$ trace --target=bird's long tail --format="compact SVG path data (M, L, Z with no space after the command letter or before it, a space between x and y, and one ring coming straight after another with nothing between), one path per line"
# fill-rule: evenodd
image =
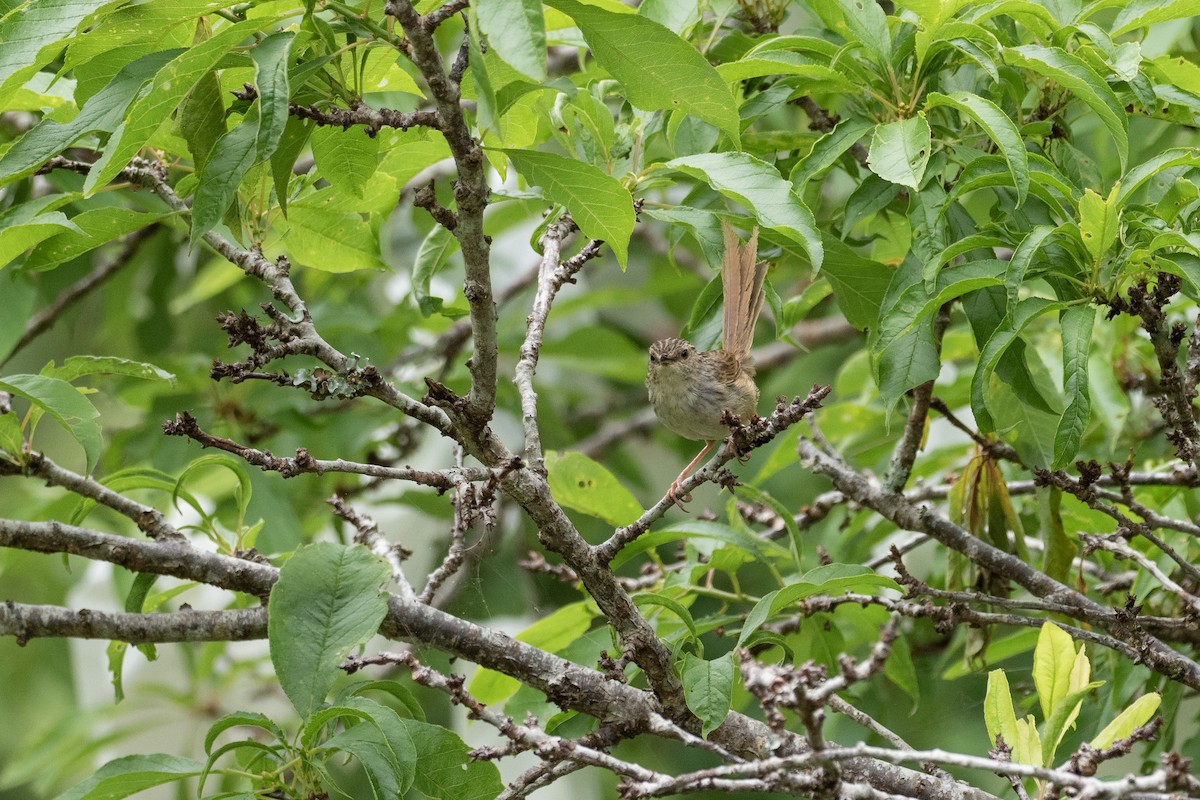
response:
M758 228L754 229L747 243L741 245L737 235L727 222L723 222L724 254L722 277L724 296L723 321L723 349L747 360L753 341L754 330L764 297L763 286L767 264L757 262Z

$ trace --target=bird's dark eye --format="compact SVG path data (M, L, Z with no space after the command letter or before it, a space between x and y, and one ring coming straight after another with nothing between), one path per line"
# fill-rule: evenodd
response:
M679 356L683 359L687 359L689 355L689 351L685 350L683 350L681 356Z

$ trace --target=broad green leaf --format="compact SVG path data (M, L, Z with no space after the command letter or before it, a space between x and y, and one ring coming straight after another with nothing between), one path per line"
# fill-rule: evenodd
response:
M621 83L631 104L645 110L681 110L708 122L720 129L736 144L739 140L740 122L733 96L722 77L693 46L657 22L635 14L616 13L572 0L550 0L547 5L570 16L578 26L600 66Z
M1119 230L1119 212L1115 203L1117 188L1115 185L1107 200L1090 188L1086 189L1079 202L1079 234L1087 251L1095 263L1099 263L1103 256L1116 241Z
M295 263L326 272L339 273L363 270L388 270L387 265L380 258L378 233L356 213L342 213L298 201L290 205L286 226L278 225L288 253Z
M85 472L90 474L98 459L102 446L101 428L97 420L99 413L86 396L69 383L60 379L28 374L5 376L0 382L0 389L22 397L49 415L65 428L84 450L86 467Z
M468 32L468 50L469 56L468 71L472 80L468 87L473 90L474 98L476 102L475 115L477 126L481 131L503 138L500 107L488 65L488 60L485 56L479 38L478 26L472 26ZM499 64L493 59L493 64L499 69Z
M1061 469L1072 463L1078 450L1083 433L1090 421L1091 411L1090 392L1088 380L1088 361L1096 312L1096 307L1089 305L1076 305L1065 309L1060 319L1063 348L1063 385L1068 405L1061 418L1055 437L1054 469Z
M1121 103L1103 78L1095 73L1086 61L1059 48L1036 45L1026 45L1018 47L1005 49L1004 58L1009 65L1026 68L1044 77L1052 79L1088 106L1101 120L1115 141L1122 170L1125 169L1129 149L1127 116Z
M593 602L581 601L563 606L534 623L515 636L517 640L551 653L558 652L586 634L599 614L599 610ZM484 703L490 705L501 703L516 693L521 684L516 678L488 669L480 668L467 686L471 694Z
M73 119L65 123L50 119L43 120L12 145L0 159L0 182L6 182L26 175L46 161L69 147L82 136L97 131L111 131L120 124L125 110L146 82L168 62L183 51L169 50L149 54L127 65L87 102Z
M1157 692L1151 692L1140 697L1124 710L1089 743L1091 747L1101 750L1109 747L1117 740L1129 736L1135 729L1149 721L1157 710L1163 697Z
M89 173L84 184L84 193L90 195L116 177L132 158L146 143L159 126L179 105L190 89L234 47L258 30L272 23L274 18L259 18L236 23L222 30L209 39L189 49L174 59L156 73L148 91L131 105L122 122L113 132L100 158Z
M706 660L685 652L681 678L683 684L685 700L689 709L702 721L702 737L707 738L710 732L720 725L729 713L737 670L733 651L713 660Z
M934 92L926 96L926 108L948 106L970 117L982 128L999 148L1008 165L1017 193L1016 206L1021 206L1028 192L1030 180L1028 157L1020 131L1008 115L992 102L970 92L955 92L950 95Z
M715 190L745 206L754 216L760 226L771 229L804 247L809 257L814 272L820 268L823 258L821 237L812 213L798 196L794 193L790 182L782 178L774 166L745 153L724 152L693 155L675 159L664 164L666 168L677 170L704 181Z
M218 139L200 175L192 211L190 242L192 246L221 221L236 196L238 186L255 161L259 126L258 109L252 109L249 115L237 126Z
M662 593L646 592L641 592L630 596L636 606L640 609L646 606L656 606L668 610L685 625L692 639L699 639L699 633L695 621L685 605Z
M1129 170L1121 179L1116 187L1116 194L1113 198L1113 208L1118 209L1123 208L1132 194L1144 184L1160 172L1179 166L1200 167L1200 148L1173 148L1164 151Z
M1016 740L1013 744L1012 760L1017 763L1021 763L1039 766L1043 766L1041 740L1034 719L1030 714L1023 719L1017 719L1016 724Z
M1017 731L1015 714L1006 674L1003 669L995 669L989 672L987 689L984 704L984 712L985 722L991 744L994 748L998 734L1002 736L1009 747L1013 747L1017 740Z
M0 270L31 248L51 238L67 232L82 233L61 211L51 211L37 212L35 204L25 204L16 206L0 216Z
M841 156L858 142L866 133L874 128L874 123L862 119L847 118L840 121L833 129L816 142L810 152L796 163L788 178L798 192L802 192L806 183L820 172L832 166Z
M823 240L825 255L822 274L829 279L838 307L851 325L861 330L873 329L876 325L882 301L895 271L879 262L862 257L835 237L828 235Z
M373 797L380 800L403 796L406 790L402 782L402 770L405 765L410 769L409 782L416 767L411 759L415 758L415 747L408 753L409 759L402 763L379 727L367 721L344 729L322 743L319 750L327 752L352 756L362 767ZM405 740L411 745L406 732Z
M823 64L817 64L798 54L785 51L761 53L718 65L715 70L727 84L736 84L748 79L766 76L794 76L803 79L807 88L815 92L821 90L847 92L852 90L854 85L843 73Z
M877 63L886 69L891 66L892 44L884 9L874 0L837 0L843 14L843 19L854 40L863 45Z
M1076 657L1074 641L1069 634L1051 622L1045 622L1040 629L1037 645L1034 650L1033 677L1043 718L1048 719L1055 709L1070 692L1070 678Z
M578 451L555 452L551 451L546 453L545 461L550 489L555 499L564 506L601 519L613 525L627 525L636 520L642 512L642 508L630 491L619 482L607 468Z
M1120 9L1109 30L1109 35L1115 38L1131 31L1165 21L1200 15L1200 2L1196 0L1131 0L1117 4Z
M258 91L259 123L256 161L267 160L277 147L288 119L290 94L288 73L289 55L295 31L280 31L266 37L250 52L256 67L255 85Z
M46 376L70 382L80 377L99 374L120 375L153 381L162 381L174 384L176 377L152 364L115 357L81 356L71 356L66 359L61 367L55 367L51 361L40 373Z
M546 79L547 54L542 4L537 0L479 0L473 7L482 33L487 37L489 46L500 58L524 76L538 84Z
M197 173L201 172L214 145L227 131L225 96L222 89L218 71L214 69L202 76L181 103L176 115L176 130L186 141Z
M407 729L416 750L414 787L430 800L493 800L504 789L497 766L490 761L471 759L469 748L457 735L443 727L414 720L402 719L402 723Z
M879 125L875 129L869 149L867 165L876 175L890 182L908 187L915 191L919 190L929 159L931 147L931 130L922 113L912 118Z
M634 224L633 198L621 183L591 165L558 155L531 150L503 149L515 168L530 184L541 188L546 198L565 207L586 237L602 240L612 249L622 269L627 265L628 247Z
M1103 685L1103 681L1084 684L1080 689L1073 689L1057 703L1052 713L1045 721L1042 732L1042 763L1054 763L1056 751L1067 731L1073 727L1085 697L1096 688ZM1086 656L1081 651L1077 657L1077 661L1081 658L1086 662Z
M338 673L338 666L351 648L365 641L376 632L387 610L387 597L379 590L390 574L387 565L361 546L347 547L330 543L319 543L299 549L281 568L278 581L272 588L269 606L269 637L272 662L284 692L302 717L308 717L322 704Z
M54 58L63 47L66 40L86 18L113 0L27 0L16 4L8 3L3 6L4 15L0 20L0 108L7 108L8 100L21 84Z
M917 282L905 289L881 317L872 337L872 350L877 355L885 350L891 343L934 315L945 303L982 287L1000 285L1007 263L994 259L985 259L942 270L938 275L932 292L928 291L924 282Z
M58 796L55 800L118 800L138 793L152 787L198 775L204 766L196 760L165 754L151 754L122 757L106 763L89 778Z
M1066 534L1061 513L1062 490L1057 487L1039 487L1037 491L1037 506L1040 535L1045 547L1041 569L1050 577L1063 583L1067 582L1074 559L1078 553L1078 548L1074 540Z
M170 216L174 212L162 213L145 213L118 206L107 206L84 210L69 220L76 230L62 232L40 243L24 262L25 269L34 270L49 269Z
M212 724L206 733L204 747L206 754L211 754L213 750L213 745L220 734L232 728L241 726L257 728L269 734L271 738L280 743L286 743L289 737L276 722L262 713L253 711L237 711L225 715Z
M365 187L378 166L378 138L368 136L362 128L343 129L331 126L319 126L311 133L311 143L314 159L322 177L339 189L358 197L363 197Z
M1067 304L1042 298L1027 298L1019 303L1014 313L1006 315L1000 326L993 332L982 349L972 382L971 393L971 407L977 424L982 432L991 432L995 430L995 423L987 405L988 386L997 364L1008 348L1018 341L1022 330L1040 315L1065 308Z
M430 293L432 277L441 270L450 255L459 249L458 241L450 230L440 225L435 225L423 241L418 251L413 265L412 280L414 296L423 314L428 317L440 309L442 302L439 298L433 298Z
M285 125L279 141L269 160L276 201L287 218L289 200L289 189L294 167L297 159L309 140L314 124L294 117L289 117Z

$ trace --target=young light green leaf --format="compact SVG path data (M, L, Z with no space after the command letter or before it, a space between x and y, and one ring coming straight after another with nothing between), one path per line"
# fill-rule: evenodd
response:
M531 150L503 149L519 173L532 185L539 186L548 199L565 207L570 213L583 234L590 238L603 240L613 251L622 269L627 265L628 245L634 226L633 198L621 183L592 165L554 154Z
M340 213L326 209L320 205L310 205L301 200L290 206L287 224L277 226L285 236L283 241L289 255L295 263L326 272L339 273L363 270L388 270L380 255L378 232L373 226L365 224L358 213Z
M995 747L997 735L1001 735L1010 747L1014 746L1017 740L1017 731L1015 714L1006 674L1003 669L996 669L989 672L987 689L984 704L984 717L991 745Z
M854 40L863 45L880 67L889 68L892 56L892 44L885 13L882 7L873 0L837 0L843 12L843 19Z
M1069 403L1059 423L1054 442L1055 455L1053 468L1060 469L1073 462L1084 431L1090 420L1091 405L1088 378L1088 364L1091 340L1097 308L1090 305L1074 305L1064 310L1060 320L1063 345L1063 388Z
M1013 753L1012 758L1014 762L1039 766L1043 766L1041 738L1038 733L1035 721L1031 714L1025 718L1016 720L1016 740L1013 744Z
M586 5L575 0L550 0L547 5L570 16L578 26L600 66L621 83L631 104L646 110L682 110L712 124L724 132L737 145L740 137L740 122L735 102L727 84L705 58L690 44L658 23L640 15L614 13L594 5Z
M999 148L1006 161L1017 192L1016 206L1021 206L1028 192L1030 182L1028 157L1020 131L1010 117L994 103L975 94L960 91L948 95L934 92L926 96L926 108L950 107L971 118L981 127Z
M122 124L115 129L101 156L89 173L84 185L84 192L89 195L115 178L167 117L176 109L193 85L235 46L253 33L273 22L274 17L261 17L237 23L222 30L209 39L185 51L156 73L148 91L131 105Z
M1118 187L1114 186L1107 200L1090 188L1086 189L1079 201L1079 233L1087 251L1092 257L1094 263L1098 263L1104 255L1115 242L1118 234L1119 222L1119 213L1115 201Z
M812 213L773 166L746 153L723 152L692 155L665 162L664 167L680 171L704 181L716 191L740 203L753 213L758 225L773 230L804 247L809 257L814 272L820 268L823 260L823 248L819 231Z
M347 547L330 543L320 543L299 549L280 571L279 580L272 588L269 606L268 630L272 662L284 692L302 717L307 717L320 706L337 676L339 665L351 647L363 642L376 632L387 610L387 597L379 590L390 574L387 565L361 546Z
M919 190L930 155L931 141L931 131L923 113L911 118L879 125L875 129L869 149L867 165L876 175L892 183L906 186L915 191Z
M122 757L108 762L87 779L58 796L55 800L119 800L152 787L198 775L204 766L196 760L164 754L151 754Z
M1108 748L1117 740L1128 736L1138 727L1148 722L1157 710L1163 697L1157 692L1151 692L1140 697L1124 710L1089 743L1091 747L1101 750Z
M88 100L76 116L68 122L45 119L16 141L0 159L0 183L23 177L50 158L60 153L81 137L94 131L111 131L120 124L125 110L146 82L168 62L183 51L169 50L149 54L125 66L98 92Z
M9 375L0 380L0 389L25 399L48 414L67 430L85 452L86 473L90 473L98 460L102 445L101 428L97 421L99 413L89 400L72 385L64 380L38 375Z
M710 661L685 652L682 678L685 700L689 709L702 721L702 736L705 738L724 721L729 713L737 670L733 651Z
M1103 78L1095 73L1086 61L1057 47L1046 47L1038 45L1026 45L1004 50L1005 62L1011 65L1026 68L1039 75L1053 80L1087 105L1101 120L1115 141L1122 170L1128 160L1128 122L1124 107Z
M176 377L152 364L115 357L83 356L71 356L66 359L61 367L54 367L52 360L40 373L46 376L66 381L72 381L79 377L100 374L120 375L153 381L163 381L174 384Z
M1043 718L1048 719L1056 707L1070 692L1070 679L1076 656L1074 641L1068 633L1051 622L1045 622L1040 629L1037 645L1034 650L1033 677Z
M473 6L482 33L487 37L489 46L501 59L523 75L536 83L544 81L546 77L547 55L543 13L541 3L536 0L481 0Z
M1050 716L1045 721L1042 732L1042 763L1054 763L1056 751L1067 731L1073 727L1085 697L1096 688L1103 685L1102 681L1085 684L1078 689L1073 689L1058 702Z
M561 453L551 451L546 453L545 461L550 489L556 500L564 506L600 518L613 525L627 525L639 517L642 510L636 499L604 466L577 451L568 451Z

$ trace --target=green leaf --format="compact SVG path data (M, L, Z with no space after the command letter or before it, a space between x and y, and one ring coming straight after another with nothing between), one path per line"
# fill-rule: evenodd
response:
M764 623L780 611L808 597L817 596L838 596L850 592L877 594L884 588L900 591L901 587L891 578L877 574L866 566L834 563L820 566L806 573L796 581L766 595L758 601L748 614L738 640L738 647Z
M121 375L146 380L167 382L173 385L175 381L174 375L159 368L153 364L114 357L84 356L71 356L66 359L61 367L54 367L52 360L40 373L46 376L66 381L72 381L79 377L100 374Z
M424 316L428 317L440 309L442 300L430 296L431 279L440 271L451 254L459 249L458 241L450 230L440 225L435 225L422 242L414 262L412 277L413 292L419 308Z
M1084 698L1096 688L1103 685L1103 680L1087 684L1081 689L1071 691L1057 703L1053 711L1045 721L1042 733L1042 762L1046 764L1053 763L1056 751L1068 729L1072 728L1081 708Z
M165 754L128 756L109 761L90 777L71 789L59 795L55 800L118 800L152 787L198 775L204 767L198 761Z
M113 132L101 156L89 173L84 184L84 192L89 195L115 178L167 117L177 108L191 88L233 48L253 33L274 21L273 16L239 22L222 30L211 38L185 51L157 72L147 92L131 105L122 123Z
M547 54L543 12L540 0L479 0L473 7L482 33L487 37L489 46L502 60L526 77L539 84L546 79Z
M664 530L644 534L632 543L621 550L611 563L611 569L616 570L636 555L657 546L682 540L697 540L697 545L711 541L723 544L744 552L752 554L755 559L765 563L777 559L790 559L789 551L774 543L757 538L724 524L708 521L679 522Z
M592 165L561 156L532 150L502 149L512 162L515 169L532 185L540 187L548 199L565 207L586 237L602 240L612 249L622 269L627 265L628 247L634 224L633 198L621 183Z
M737 670L734 660L735 653L731 652L710 661L685 652L682 676L685 700L689 709L702 721L702 737L707 738L710 732L722 724L729 713Z
M1042 298L1027 298L1020 302L1013 314L1008 314L988 339L981 352L972 382L971 395L971 408L980 431L991 432L995 430L995 423L987 406L986 397L989 382L998 362L1008 348L1018 341L1021 330L1040 315L1065 308L1067 304Z
M352 755L362 764L375 795L382 800L404 796L415 779L418 757L418 748L407 722L392 709L368 698L351 697L344 700L344 706L360 711L367 717L362 723L346 728L340 733L326 740L320 750L343 751Z
M42 242L66 232L83 233L62 212L56 211L39 212L40 202L18 205L0 215L0 269L12 262L26 251ZM48 196L45 200L51 200L54 196Z
M98 460L102 445L101 428L97 421L99 413L85 395L64 380L37 375L10 375L0 380L0 389L21 397L47 413L66 429L85 451L86 473L90 474Z
M183 100L176 114L177 130L187 143L197 172L201 172L214 145L227 132L225 100L217 70L211 70L203 75Z
M312 132L310 141L315 161L322 177L338 188L357 197L363 197L365 187L375 172L378 164L378 138L367 136L363 129L353 128L346 130L331 126L320 126Z
M657 606L668 610L684 623L692 639L699 639L699 632L691 614L683 604L665 594L650 592L640 592L630 596L636 606L640 609L646 606Z
M749 79L766 76L797 76L813 93L820 90L846 92L851 91L854 85L843 73L823 64L817 64L796 53L781 51L748 55L738 60L721 64L716 67L718 73L726 83L736 84Z
M401 719L416 749L414 787L430 800L492 800L504 789L495 763L470 758L470 749L457 735L443 727L413 720Z
M862 45L879 65L886 68L890 66L892 55L892 45L885 12L875 0L837 0L843 12L843 19L853 39Z
M1006 304L1006 313L1012 314L1017 306L1020 291L1024 283L1026 273L1036 254L1041 247L1056 230L1045 224L1034 227L1017 246L1014 250L1005 274Z
M802 192L806 183L818 173L832 166L842 155L856 144L866 133L874 128L875 124L865 120L847 118L840 121L833 129L816 142L809 153L797 162L789 176L790 180L797 192Z
M40 243L24 262L25 269L34 270L49 269L91 251L128 234L171 216L173 212L159 213L145 213L117 206L86 209L70 219L74 229L56 235Z
M677 158L662 165L704 181L716 191L738 202L751 211L759 225L774 231L804 247L809 257L814 272L822 266L823 250L821 237L812 213L803 202L792 190L791 184L781 176L774 166L745 153L706 153Z
M365 641L376 632L387 610L387 597L379 590L390 574L387 565L363 547L347 547L330 543L320 543L299 549L281 568L278 581L272 588L269 606L269 638L272 663L284 691L301 717L308 717L320 706L338 674L338 666L351 648Z
M323 272L340 273L364 270L388 270L380 257L378 232L365 223L359 213L340 213L301 201L291 204L286 225L277 226L283 235L287 252L294 262Z
M1055 437L1055 448L1054 469L1060 469L1072 463L1078 450L1083 433L1090 420L1091 405L1088 378L1088 360L1096 313L1096 307L1089 305L1076 305L1065 309L1060 319L1063 348L1063 385L1068 405L1061 418Z
M1138 727L1148 722L1157 710L1163 697L1158 693L1152 692L1140 697L1124 710L1089 743L1091 747L1101 750L1109 747L1118 739L1127 737Z
M1062 583L1066 583L1078 549L1074 539L1066 534L1061 513L1062 490L1057 487L1039 487L1036 494L1038 518L1041 538L1044 544L1044 552L1042 569L1048 576Z
M46 118L14 143L0 159L0 182L7 182L26 175L55 155L59 154L84 135L97 131L111 131L120 124L125 110L146 82L168 62L183 51L169 50L149 54L125 66L102 89L89 99L73 119L65 123Z
M547 5L570 16L578 26L600 66L621 83L631 104L645 110L681 110L712 124L724 132L736 145L739 141L740 122L734 98L722 77L694 47L658 23L640 15L615 13L573 0L550 0Z
M1119 230L1119 212L1115 203L1118 187L1114 186L1107 200L1090 188L1086 189L1079 201L1079 233L1087 252L1091 255L1094 263L1099 263L1102 257L1116 241Z
M205 754L211 754L213 750L213 745L220 734L234 727L244 726L257 728L266 732L276 741L280 743L286 743L288 739L287 735L277 723L260 712L248 711L237 711L225 715L212 724L206 734L204 746Z
M867 165L876 175L892 183L905 186L915 191L919 190L929 159L931 147L931 130L922 113L912 118L879 125L875 129L869 149Z
M943 270L938 274L932 292L928 291L924 282L917 282L905 289L890 307L885 311L871 337L873 353L878 357L894 341L930 318L947 302L983 287L1000 285L1007 263L994 259L983 259Z
M860 330L873 329L876 325L881 305L895 270L881 263L863 257L831 235L826 235L823 240L825 255L822 274L827 277L832 287L836 303L849 323Z
M250 53L256 67L255 85L258 93L259 123L256 160L261 161L268 159L277 147L288 119L290 91L288 73L290 48L296 32L290 31L281 31L272 34L261 41Z
M1200 15L1200 3L1196 0L1130 0L1117 4L1120 9L1109 30L1109 35L1115 38L1138 28L1143 28L1164 21Z
M955 92L950 95L934 92L926 96L926 108L948 106L973 119L988 135L999 148L1006 161L1017 192L1017 208L1022 204L1029 190L1030 181L1028 156L1019 130L1008 114L992 102L970 92Z
M626 488L602 465L578 451L554 452L546 452L545 462L550 489L556 501L564 506L601 519L613 525L627 525L636 520L642 512L642 508L630 491Z
M113 0L37 0L36 2L6 3L3 7L4 14L0 21L0 107L5 109L10 98L25 81L56 56L63 48L67 39L86 18Z
M239 185L255 161L259 124L257 109L252 109L250 114L241 123L218 139L200 175L192 211L190 242L191 247L221 221L234 199Z
M1129 170L1121 179L1116 187L1116 194L1112 201L1115 209L1123 208L1132 194L1153 177L1163 171L1180 166L1195 167L1200 166L1200 148L1173 148L1164 151Z
M1127 162L1129 145L1126 113L1123 106L1107 83L1093 71L1086 61L1059 48L1034 45L1025 45L1014 48L1006 48L1003 55L1007 64L1028 69L1039 75L1053 80L1083 102L1100 118L1117 145L1117 153L1123 171Z
M987 689L984 704L984 712L985 722L991 745L995 746L998 734L1002 736L1009 747L1015 747L1017 740L1017 730L1016 719L1007 677L1003 669L996 669L989 672Z

